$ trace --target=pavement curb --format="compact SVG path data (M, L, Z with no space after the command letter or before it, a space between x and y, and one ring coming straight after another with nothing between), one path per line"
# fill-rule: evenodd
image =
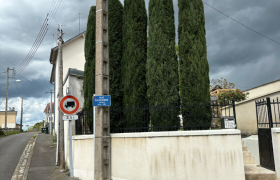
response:
M27 178L28 172L30 165L34 148L37 137L39 132L38 132L33 136L37 136L34 138L32 137L26 146L22 154L15 170L11 179L12 180L26 180Z

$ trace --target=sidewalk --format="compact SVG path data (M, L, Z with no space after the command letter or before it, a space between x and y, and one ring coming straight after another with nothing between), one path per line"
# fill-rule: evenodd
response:
M75 178L70 178L70 172L68 171L61 173L59 168L56 168L55 164L56 154L56 148L57 147L53 146L52 136L48 134L45 134L39 133L36 141L30 165L27 178L29 180L67 180L78 180Z

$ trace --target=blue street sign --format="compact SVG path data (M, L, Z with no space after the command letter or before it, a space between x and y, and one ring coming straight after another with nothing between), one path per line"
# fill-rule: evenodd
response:
M93 106L111 106L111 96L109 95L106 95L102 96L93 96Z

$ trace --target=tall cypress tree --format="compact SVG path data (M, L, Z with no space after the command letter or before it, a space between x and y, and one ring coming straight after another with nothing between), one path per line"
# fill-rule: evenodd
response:
M92 97L95 91L95 44L96 38L95 40L96 33L95 35L96 19L96 7L92 6L90 9L88 18L86 35L85 40L84 50L85 54L85 58L84 79L83 83L84 97L84 108L88 115L87 116L87 121L90 128L92 129L92 111L93 113Z
M173 0L150 0L149 3L149 33L148 31L149 42L147 58L147 76L146 74L148 88L147 93L149 104L159 106L166 105L171 106L175 106L179 104L179 93L178 62L175 47L174 49L175 39L175 28L174 19ZM175 109L163 109L155 110L151 109L152 124L154 127L163 126L170 128L162 128L159 130L170 130L179 128L179 123L178 114L179 110Z
M123 106L130 106L144 105L148 103L147 98L147 88L145 75L146 73L147 47L147 14L144 0L124 0L123 30L123 55L121 63L122 71L122 75L121 82L123 90ZM127 127L133 128L137 126L148 126L148 122L143 122L142 116L141 112L131 111L125 114L126 121L130 117L129 123L131 124L127 124Z
M200 104L200 107L192 108L183 108L182 111L184 119L184 126L196 126L201 129L205 129L209 127L211 123L211 108L205 108L202 104L210 104L209 79L209 67L207 59L207 51L205 33L205 21L203 3L201 0L178 0L179 12L179 25L178 30L179 40L180 74L180 88L181 100L184 106L190 103L196 104ZM199 127L198 125L207 125L203 127Z
M122 106L122 90L120 82L121 82L121 66L122 52L123 48L122 41L123 7L123 6L119 0L109 0L108 2L109 14L108 18L109 20L109 58L110 62L109 71L110 77L109 75L110 84L111 106L112 110L110 114L110 128L111 132L117 132L118 128L122 127L120 118L117 113L113 111Z

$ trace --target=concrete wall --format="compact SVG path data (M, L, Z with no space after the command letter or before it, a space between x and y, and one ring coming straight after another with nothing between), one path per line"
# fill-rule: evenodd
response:
M215 130L193 131L160 132L138 133L129 133L111 134L111 179L116 180L169 180L173 179L180 180L184 180L188 179L193 180L245 180L244 168L240 130ZM92 135L73 136L74 176L83 179L92 179L93 159L93 146Z
M73 161L74 177L78 177L81 179L85 180L89 179L89 180L93 179L93 135L76 135L72 137L73 141Z
M278 180L280 180L280 128L272 128L271 131L272 137L272 141L274 157L275 168L276 178Z
M7 114L7 128L16 128L16 121L17 111L8 111ZM0 114L0 124L1 128L5 128L5 111L1 111Z

